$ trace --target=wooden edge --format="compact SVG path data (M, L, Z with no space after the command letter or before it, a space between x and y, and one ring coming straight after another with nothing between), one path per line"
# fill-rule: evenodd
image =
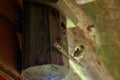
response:
M0 75L4 77L9 80L14 80L12 79L17 80L28 80L26 79L16 71L10 68L2 62L0 60Z

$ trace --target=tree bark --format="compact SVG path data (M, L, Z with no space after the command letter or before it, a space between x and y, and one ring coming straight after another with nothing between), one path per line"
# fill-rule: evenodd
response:
M104 65L102 61L97 55L95 51L95 50L90 42L91 41L89 41L85 38L82 30L81 30L77 27L73 28L69 28L68 31L68 40L69 50L70 56L72 52L73 53L76 46L81 44L82 45L83 45L85 49L84 48L83 54L83 58L81 59L79 59L80 56L77 57L77 60L80 62L81 66L79 66L75 63L72 61L70 61L70 65L73 71L77 73L83 80L113 80L112 76L109 73ZM75 69L78 70L80 71L75 71Z

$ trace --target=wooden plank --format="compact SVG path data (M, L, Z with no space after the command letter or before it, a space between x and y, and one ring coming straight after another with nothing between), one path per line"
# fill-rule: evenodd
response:
M65 16L61 13L60 19L61 25L61 38L62 40L61 45L64 50L66 50L67 53L68 51L68 46L67 33L67 27L66 20ZM63 56L62 55L63 58L64 66L68 68L69 68L69 61L67 57Z
M50 64L48 63L54 64L64 65L63 61L62 55L53 47L53 43L56 42L57 42L62 45L62 46L67 52L67 44L66 27L66 19L65 17L61 15L59 11L53 8L40 4L34 4L28 3L30 4L26 4L24 14L24 20L25 18L24 25L24 38L23 53L24 51L23 58L23 68L26 68L32 66L44 64ZM69 60L64 60L64 61L68 61ZM65 62L67 63L69 62Z
M62 16L58 10L51 8L49 11L49 22L50 36L50 46L53 47L53 43L56 42L57 42L63 46L66 51L67 49L67 43L66 28L66 23L62 23L65 22L66 22L66 18ZM50 53L51 58L51 62L52 64L56 64L63 65L63 61L64 57L63 59L62 56L58 51L53 48L51 48Z
M32 66L44 64L48 64L49 62L49 38L48 23L49 25L48 20L48 7L43 5L35 5L31 4L27 4L25 5L24 14L24 35L23 33L24 37L24 41L23 50L24 48L23 52L24 50L23 59L23 68L28 68L26 67Z
M52 48L53 44L55 42L61 43L61 34L60 21L60 15L59 11L58 11L54 9L50 9L49 12L49 19L50 23L49 24L50 28L49 26L50 32L50 45ZM50 52L51 62L53 64L61 64L62 66L63 63L61 54L53 48L54 49L51 48Z

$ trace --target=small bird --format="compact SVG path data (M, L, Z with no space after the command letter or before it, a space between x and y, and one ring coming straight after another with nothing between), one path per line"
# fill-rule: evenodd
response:
M75 49L74 54L73 52L73 57L82 57L82 53L84 49L84 46L82 45L78 45Z

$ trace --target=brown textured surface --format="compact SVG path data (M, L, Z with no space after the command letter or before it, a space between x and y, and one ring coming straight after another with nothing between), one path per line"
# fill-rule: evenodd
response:
M96 55L96 52L91 43L88 39L86 39L84 35L82 30L81 30L77 27L73 28L69 28L68 31L68 36L69 50L70 54L73 53L76 46L80 45L80 44L84 46L84 49L82 53L83 57L81 59L81 56L74 57L80 64L80 66L76 65L74 62L70 61L70 65L73 71L74 71L84 80L113 80L112 76L109 73L104 65L102 60Z

